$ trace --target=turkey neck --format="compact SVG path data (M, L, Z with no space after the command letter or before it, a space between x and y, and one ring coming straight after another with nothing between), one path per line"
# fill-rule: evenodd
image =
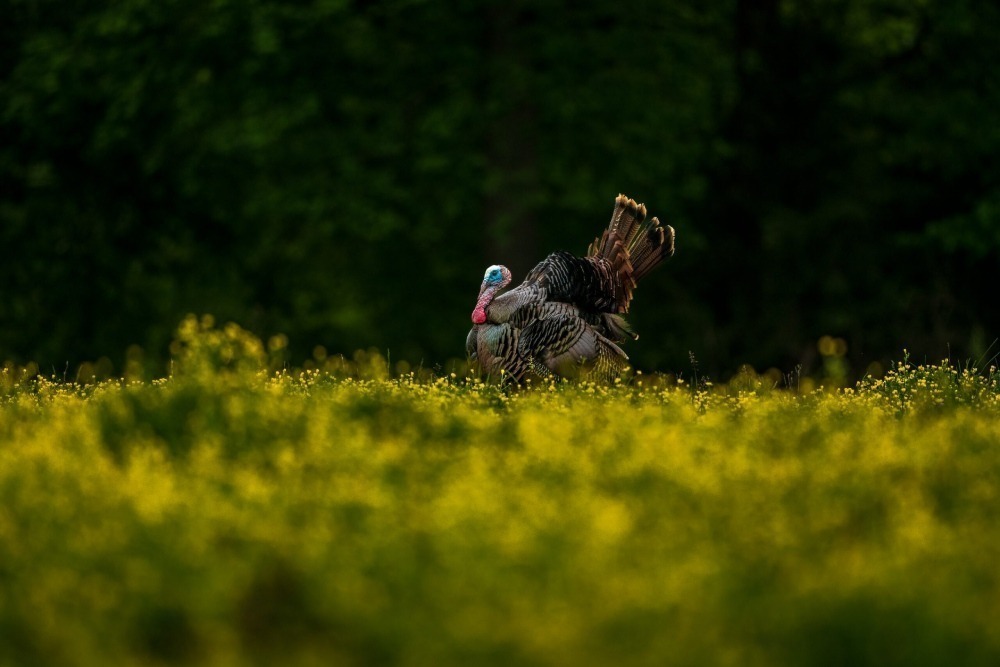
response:
M472 314L472 320L474 324L484 324L487 320L486 309L502 285L494 285L488 286L484 284L481 290L474 310Z

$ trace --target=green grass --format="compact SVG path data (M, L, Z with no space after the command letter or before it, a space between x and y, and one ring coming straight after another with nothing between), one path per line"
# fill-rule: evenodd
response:
M0 414L0 664L25 665L917 665L1000 665L1000 389L996 373L906 364L852 389L794 394L744 376L737 385L694 390L637 376L617 387L561 386L516 392L463 379L378 378L379 366L291 375L267 373L265 347L235 327L218 330L187 323L175 348L177 362L171 379L82 385L2 375Z

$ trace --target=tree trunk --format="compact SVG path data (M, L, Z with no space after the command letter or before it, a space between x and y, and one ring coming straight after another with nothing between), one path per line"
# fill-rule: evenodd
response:
M483 243L487 264L505 264L512 272L517 283L540 258L534 205L539 182L536 150L537 118L531 94L533 74L525 47L530 41L522 38L536 20L534 16L509 4L500 4L487 9L487 80L483 106L490 117L487 122L485 152L487 160L483 223Z

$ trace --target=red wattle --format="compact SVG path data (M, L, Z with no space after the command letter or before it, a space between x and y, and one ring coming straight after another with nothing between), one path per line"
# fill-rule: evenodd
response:
M477 325L484 324L487 319L485 309L481 307L477 307L472 314L472 322Z

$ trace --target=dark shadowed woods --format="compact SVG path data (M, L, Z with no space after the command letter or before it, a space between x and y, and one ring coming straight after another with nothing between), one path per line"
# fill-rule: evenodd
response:
M628 350L639 367L689 373L692 352L701 372L726 377L745 362L761 369L820 368L817 342L823 335L843 339L853 374L911 351L916 358L989 360L1000 327L995 288L1000 246L1000 12L994 2L944 1L637 2L626 10L603 3L411 2L159 2L8 2L0 33L0 358L38 362L43 371L105 356L120 368L130 345L141 346L146 364L162 366L173 329L189 311L238 322L264 336L287 333L293 365L322 345L332 353L372 347L429 367L459 356L484 267L504 262L518 277L552 249L582 252L606 223L616 194L624 191L678 230L678 255L638 289L632 319L642 338Z

